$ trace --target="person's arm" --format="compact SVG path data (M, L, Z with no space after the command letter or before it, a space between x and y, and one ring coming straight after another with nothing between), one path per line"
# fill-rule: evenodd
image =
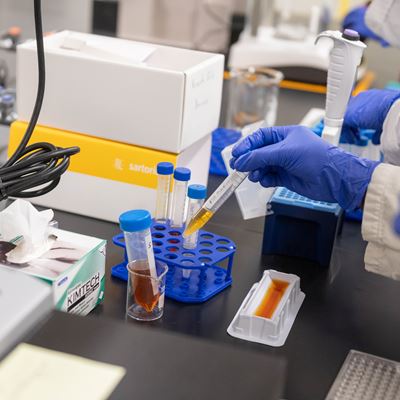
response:
M362 232L364 240L369 241L365 255L366 270L373 272L395 279L400 280L400 238L396 233L396 217L399 212L400 178L400 167L386 164L381 164L375 169L365 197L364 212L362 224Z
M383 125L383 131L381 137L381 149L383 153L384 157L384 162L394 165L400 166L400 98L394 102L385 118Z

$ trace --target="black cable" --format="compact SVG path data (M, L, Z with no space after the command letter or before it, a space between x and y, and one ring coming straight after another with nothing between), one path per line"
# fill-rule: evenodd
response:
M45 63L42 22L41 9L41 0L34 0L34 9L35 29L37 52L38 76L38 86L36 99L32 115L25 133L19 145L13 154L4 165L0 167L0 201L10 196L19 198L34 197L40 196L49 192L57 186L63 173L67 170L70 163L70 157L80 151L79 147L61 148L49 143L41 142L28 145L38 120L43 101L45 88Z

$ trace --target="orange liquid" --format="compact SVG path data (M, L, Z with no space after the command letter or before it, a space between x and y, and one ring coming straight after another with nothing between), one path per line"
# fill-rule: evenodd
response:
M137 271L138 273L134 275L131 275L131 279L132 287L133 291L134 301L141 306L148 312L151 312L157 304L160 296L158 289L155 294L155 287L156 283L150 278L150 270L148 269L143 270Z
M279 280L272 280L272 282L263 298L261 302L257 308L254 315L257 316L267 318L271 318L286 290L289 285L289 283L285 281Z

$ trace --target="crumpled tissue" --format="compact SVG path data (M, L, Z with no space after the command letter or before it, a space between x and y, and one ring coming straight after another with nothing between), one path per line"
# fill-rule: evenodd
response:
M4 210L0 212L0 232L1 240L6 241L11 241L22 234L23 237L15 248L7 253L7 261L16 264L24 264L29 262L34 259L39 257L49 250L54 242L54 237L49 238L49 222L54 218L54 212L50 209L42 211L38 211L31 203L25 200L18 199Z

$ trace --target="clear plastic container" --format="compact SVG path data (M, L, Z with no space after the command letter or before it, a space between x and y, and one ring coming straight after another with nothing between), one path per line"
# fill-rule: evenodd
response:
M168 268L164 262L156 261L156 277L149 276L141 268L140 262L132 261L127 266L128 274L127 293L126 312L127 316L139 321L152 321L162 317L164 309L165 290L166 276Z
M207 191L206 186L202 185L195 184L188 187L188 199L189 197L188 207L187 220L191 220L193 217L202 206L207 195ZM193 249L197 247L198 235L198 231L197 231L191 235L184 237L183 247L186 249Z
M162 162L157 165L158 180L156 202L155 219L158 223L162 223L164 224L168 222L169 199L170 191L171 177L173 173L174 167L172 163L168 162Z
M279 85L284 76L281 72L268 68L250 67L246 69L238 69L232 70L231 79L229 86L229 99L227 109L227 115L226 128L240 129L247 125L265 119L267 127L275 124L278 103Z
M177 167L174 172L174 186L172 199L170 224L172 228L173 227L179 228L183 227L185 220L186 198L187 192L188 182L191 176L191 171L187 168Z

